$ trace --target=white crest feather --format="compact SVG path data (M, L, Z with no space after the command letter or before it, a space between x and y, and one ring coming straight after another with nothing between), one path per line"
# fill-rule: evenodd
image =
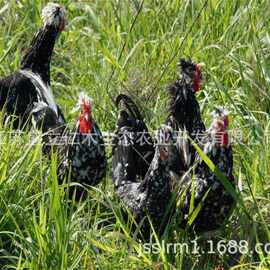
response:
M79 96L77 104L76 104L72 110L72 113L79 111L82 107L85 102L89 104L91 109L93 108L93 99L86 94L86 93L82 91L82 92L79 93Z
M42 18L45 25L55 25L55 27L59 27L60 24L63 20L65 16L65 9L60 5L56 3L52 3L50 2L43 8L42 13ZM58 14L58 15L55 14L59 13Z
M217 106L213 112L211 113L213 118L217 118L223 115L223 116L227 116L229 115L229 111L224 107L221 106Z

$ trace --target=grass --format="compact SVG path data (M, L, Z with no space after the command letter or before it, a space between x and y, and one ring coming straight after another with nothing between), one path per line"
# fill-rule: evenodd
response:
M238 204L229 221L215 236L203 236L191 237L177 227L177 219L169 225L168 232L162 239L156 239L153 232L153 243L160 245L157 252L148 253L130 232L130 223L125 223L120 215L121 204L113 192L110 168L104 182L97 187L90 189L86 200L77 204L67 202L65 189L58 185L55 172L56 162L55 158L50 164L41 159L41 144L28 144L31 135L9 136L9 124L0 126L2 141L0 151L0 269L197 269L212 269L221 264L226 269L270 269L269 253L265 252L253 252L257 243L266 244L270 242L269 212L270 198L269 174L270 154L269 130L270 120L269 78L270 58L270 2L266 0L259 1L175 0L165 1L147 0L143 1L135 0L59 1L66 6L69 25L57 42L52 62L53 91L68 120L74 119L71 109L76 103L79 92L83 89L93 97L95 102L94 115L102 130L114 131L117 113L112 100L119 93L128 91L140 105L147 123L152 130L156 129L166 117L167 87L177 76L177 63L179 56L191 57L195 61L204 63L204 86L198 97L205 122L209 124L211 112L216 105L224 105L230 112L230 127L234 135L234 172L240 191L238 195L243 204ZM41 24L40 11L46 2L40 0L0 1L0 78L18 68L22 51L27 47L34 33ZM188 243L189 248L193 248L194 238L200 247L209 250L210 242L215 248L219 240L248 241L248 252L197 254L185 251L173 253L167 253L162 243ZM108 157L112 156L108 147Z

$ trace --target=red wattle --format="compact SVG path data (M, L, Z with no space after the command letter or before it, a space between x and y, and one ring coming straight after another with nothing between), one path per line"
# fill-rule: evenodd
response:
M90 132L92 128L92 123L88 121L87 120L83 114L79 116L81 117L80 118L79 123L80 123L79 128L80 133L86 134L84 133L90 133Z
M228 133L224 133L222 136L221 145L223 146L227 146L229 144L229 140Z
M193 87L194 91L196 92L200 90L201 85L200 80L195 80Z

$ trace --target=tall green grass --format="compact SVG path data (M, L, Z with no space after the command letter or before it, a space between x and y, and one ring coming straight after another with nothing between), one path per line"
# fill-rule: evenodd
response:
M213 236L199 236L195 238L200 246L207 249L209 238L215 243L220 240L246 240L249 244L249 254L192 254L188 252L166 253L162 245L162 240L168 242L189 243L191 248L194 238L178 228L176 215L162 239L156 239L154 231L152 241L160 243L160 252L156 254L146 252L137 238L130 233L132 220L125 224L120 210L123 206L113 192L110 168L104 182L97 187L89 190L87 199L79 203L68 202L65 186L58 186L56 178L56 159L49 162L41 158L41 145L37 143L29 144L31 134L11 137L9 124L1 125L0 166L0 266L4 269L201 269L212 269L221 264L226 269L270 269L269 255L265 252L259 253L253 252L256 243L270 243L269 221L270 192L269 123L270 100L269 83L270 57L270 2L266 0L259 1L175 0L166 1L146 0L108 0L90 1L58 1L66 6L69 24L66 31L62 33L56 45L52 63L52 84L54 93L68 120L75 120L71 110L76 103L78 94L83 89L93 97L95 102L94 115L102 130L114 130L117 113L112 100L120 92L129 92L140 106L150 129L155 130L166 117L167 87L177 76L177 62L179 57L191 57L195 61L204 63L204 86L198 97L205 122L210 123L210 113L216 105L224 105L230 112L230 127L236 135L240 129L242 137L235 140L234 149L234 172L240 191L237 195L244 205L238 205L228 223ZM18 68L22 51L26 49L34 33L41 24L40 11L47 1L35 0L0 0L0 78Z

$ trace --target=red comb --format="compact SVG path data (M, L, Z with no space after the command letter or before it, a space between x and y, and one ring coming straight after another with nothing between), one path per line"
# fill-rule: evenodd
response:
M92 120L90 116L90 103L88 102L83 101L82 108L82 113L80 114L79 123L79 127L80 133L86 134L84 133L90 133L92 129Z

